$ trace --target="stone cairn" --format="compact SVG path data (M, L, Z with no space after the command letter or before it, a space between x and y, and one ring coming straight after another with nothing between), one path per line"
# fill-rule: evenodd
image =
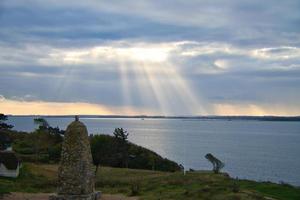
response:
M95 192L94 183L95 176L93 168L91 151L90 146L87 129L85 125L81 122L79 120L78 116L76 116L75 121L68 125L65 135L64 140L62 147L62 151L60 164L58 172L58 187L57 194L49 197L49 200L96 200L100 199L100 192Z

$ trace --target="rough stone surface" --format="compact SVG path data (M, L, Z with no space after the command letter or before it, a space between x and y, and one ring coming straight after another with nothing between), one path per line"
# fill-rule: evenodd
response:
M93 168L91 151L89 142L88 133L85 125L81 121L76 120L70 124L67 128L62 148L61 160L58 172L58 194L53 196L49 197L50 200L94 200L100 197L100 193L95 193L94 186L94 172Z

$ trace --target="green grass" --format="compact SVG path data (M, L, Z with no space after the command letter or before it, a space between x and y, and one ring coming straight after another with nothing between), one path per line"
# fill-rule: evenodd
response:
M41 191L46 192L50 192L55 190L56 186L56 179L51 178L41 174L34 174L33 172L34 168L41 168L34 165L28 164L23 164L25 165L21 168L20 175L18 178L5 178L1 177L0 180L0 194L12 192L19 192L36 193Z
M259 192L259 193L264 195L267 196L283 200L298 199L300 200L300 189L299 187L297 188L290 185L284 184L277 184L268 182L258 183L254 181L241 180L240 182L239 180L240 187L246 189Z
M300 199L300 188L293 187L288 185L269 183L261 183L253 181L239 180L235 180L223 174L215 174L206 171L200 172L191 172L184 175L179 172L173 173L145 170L123 169L117 168L101 167L97 174L96 181L97 190L100 190L105 193L121 193L129 196L133 194L138 196L143 200L193 200L197 199L218 200L254 200L265 199L265 197L271 197L275 199L289 200ZM0 178L0 193L15 192L28 192L32 193L39 192L55 192L56 184L57 165L40 165L25 163L20 177L16 179Z

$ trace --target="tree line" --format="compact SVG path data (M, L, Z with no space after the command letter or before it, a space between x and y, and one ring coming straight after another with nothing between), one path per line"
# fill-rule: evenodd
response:
M144 169L164 171L178 171L182 170L182 166L172 161L162 157L156 153L143 147L139 146L128 141L129 133L122 128L116 128L112 135L108 135L98 134L89 136L93 161L96 166L96 171L99 166L106 166L126 168ZM60 159L63 139L65 131L60 129L57 127L51 127L47 121L43 118L37 118L33 120L37 127L33 132L20 132L12 130L12 125L5 124L6 117L2 117L0 121L0 135L3 136L11 141L14 151L18 154L22 161L28 162L51 163L58 163ZM0 136L0 144L5 142Z

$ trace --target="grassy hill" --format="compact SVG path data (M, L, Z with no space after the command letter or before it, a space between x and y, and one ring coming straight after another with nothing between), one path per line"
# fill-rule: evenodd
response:
M137 169L146 169L150 170L152 169L162 171L168 171L172 172L177 171L181 171L182 167L177 163L161 156L153 151L130 142L125 138L123 139L119 137L101 134L97 135L90 135L91 150L95 165L114 167L119 167ZM63 140L63 136L58 128L47 127L49 128L40 128L30 133L13 131L14 130L0 130L0 136L4 136L11 141L14 150L22 161L49 164L59 163L61 153L61 148ZM1 138L0 139L0 150L2 145Z
M185 175L180 172L167 172L118 168L101 167L97 173L96 184L97 189L105 193L121 193L127 195L135 195L145 200L181 200L185 199L190 200L200 199L215 200L249 200L270 199L295 200L300 199L300 188L293 187L288 185L269 183L261 183L253 181L241 180L236 180L231 178L225 174L215 174L206 171L196 172L190 172ZM31 193L40 192L55 192L56 184L57 165L41 165L29 163L25 163L20 177L16 179L0 178L0 193L15 192L27 192Z

